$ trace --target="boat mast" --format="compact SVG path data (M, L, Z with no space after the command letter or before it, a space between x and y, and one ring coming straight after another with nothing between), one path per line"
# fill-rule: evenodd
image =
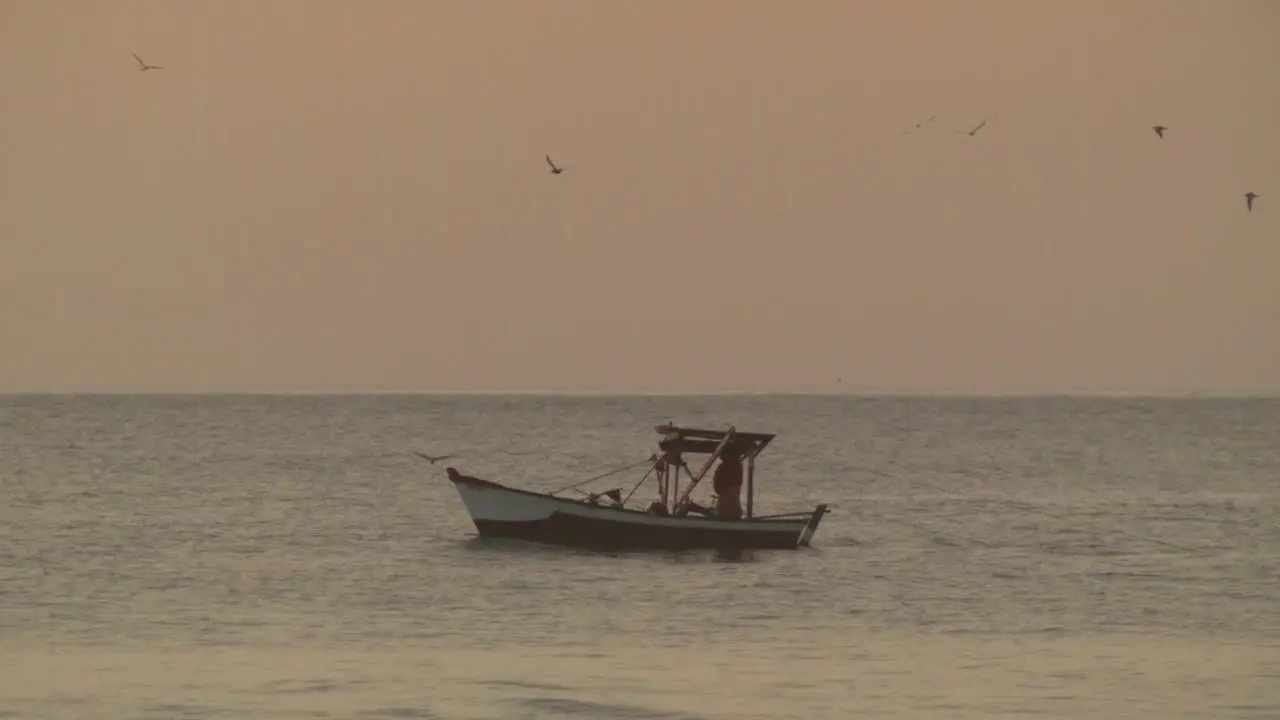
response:
M659 486L659 499L664 508L668 505L668 492L669 464L664 460L659 467L656 474Z
M682 496L680 496L674 507L677 507L683 504L696 486L706 474L733 438L736 429L731 425L715 449L707 459L700 471L692 479Z
M671 502L667 509L669 514L674 514L676 504L675 500L679 495L679 486L680 466L677 464L670 464L669 462L668 467L671 474L671 489L670 496ZM667 504L664 497L664 506L668 505Z

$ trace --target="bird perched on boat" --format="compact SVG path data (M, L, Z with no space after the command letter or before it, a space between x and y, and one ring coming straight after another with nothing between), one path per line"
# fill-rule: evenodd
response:
M1247 205L1247 210L1251 213L1254 200L1261 196L1251 191L1245 194L1246 201Z
M565 168L557 167L548 154L546 157L546 162L550 165L551 169L550 172L557 175L563 172Z
M586 501L590 504L598 504L601 498L606 497L610 499L617 505L622 505L622 491L619 487L599 493L588 493Z
M135 52L133 56L139 65L140 71L145 72L149 70L155 70L164 69L163 66L147 65Z
M453 457L453 455L449 454L438 456L433 456L417 451L413 451L413 454L427 461L432 464L434 464L438 461L448 459Z
M1163 132L1168 129L1167 126L1160 125L1156 125L1151 128L1162 140L1163 136Z
M984 119L979 125L968 131L957 131L957 134L965 134L972 137L987 124L987 119Z

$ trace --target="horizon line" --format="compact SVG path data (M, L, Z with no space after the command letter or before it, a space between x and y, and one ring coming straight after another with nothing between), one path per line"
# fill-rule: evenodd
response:
M334 397L569 397L626 398L657 397L815 397L1001 399L1034 398L1128 399L1280 399L1280 389L1234 390L1193 390L1143 391L1111 390L1051 391L961 391L939 390L919 391L897 390L791 391L716 390L700 391L510 390L467 390L311 389L147 389L15 390L0 389L0 397L140 396L203 397L275 397L298 396Z

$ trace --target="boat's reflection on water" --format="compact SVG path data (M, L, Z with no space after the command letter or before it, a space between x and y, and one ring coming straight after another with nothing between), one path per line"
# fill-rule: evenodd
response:
M694 564L710 562L715 563L750 563L759 562L760 558L755 550L747 549L737 549L695 550L691 549L678 551L668 551L664 554L671 560L680 564Z
M727 563L748 563L759 562L754 550L734 549L715 550L712 558L712 562Z
M461 542L463 548L470 551L552 554L583 554L601 557L630 558L660 557L680 564L703 563L752 563L761 561L757 551L749 549L687 550L647 550L641 549L622 551L601 550L545 544L526 540L473 536Z

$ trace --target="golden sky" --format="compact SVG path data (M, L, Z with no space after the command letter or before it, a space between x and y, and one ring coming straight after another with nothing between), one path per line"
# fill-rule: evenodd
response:
M917 0L375 1L301 0L0 0L0 390L808 391L1085 392L1280 391L1280 6L1272 0ZM568 170L553 177L542 157L547 153ZM141 73L131 53L165 69ZM1251 214L1242 195L1260 194Z

